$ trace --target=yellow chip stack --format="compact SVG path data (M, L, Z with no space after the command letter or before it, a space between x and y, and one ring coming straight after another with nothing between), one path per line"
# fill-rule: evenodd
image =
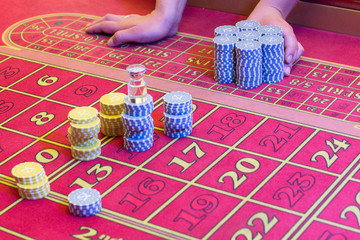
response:
M50 185L47 177L43 168L39 163L35 162L25 162L16 165L12 170L12 174L14 177L17 184L20 196L25 199L31 200L35 200L40 199L48 195L50 191Z
M100 131L100 120L98 117L98 112L96 108L90 107L78 107L71 110L68 115L68 118L70 122L70 126L68 130L68 138L71 145L71 150L73 158L82 161L87 161L95 159L99 157L101 153L101 143L98 138L98 134Z
M126 95L122 93L108 93L110 94L103 95L100 99L100 113L99 113L101 125L101 130L104 135L116 137L116 136L120 136L124 134L124 127L121 119L124 108L124 99Z

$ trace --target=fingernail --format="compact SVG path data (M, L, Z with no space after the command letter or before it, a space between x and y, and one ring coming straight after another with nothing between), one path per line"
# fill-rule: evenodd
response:
M284 69L284 74L285 76L289 76L290 75L290 71L291 71L289 66L285 66Z
M110 38L107 43L107 45L111 47L112 45L113 47L114 42L112 38Z
M291 63L293 57L294 56L290 54L290 56L289 54L286 58L286 62L288 63Z

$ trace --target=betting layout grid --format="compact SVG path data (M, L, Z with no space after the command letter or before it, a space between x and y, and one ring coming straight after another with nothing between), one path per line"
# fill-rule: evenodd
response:
M61 236L92 233L99 237L145 236L154 235L158 237L219 239L219 236L240 236L250 232L255 235L260 234L272 238L298 236L305 239L325 236L359 238L358 224L356 213L359 209L359 194L360 184L358 139L291 122L287 122L194 98L194 127L191 136L176 140L163 135L162 128L163 105L161 99L165 93L150 87L149 92L154 98L155 110L153 114L155 129L153 148L142 153L133 153L125 151L122 138L107 138L100 135L103 145L101 158L88 162L73 161L66 136L68 125L66 119L68 111L79 104L99 107L98 99L105 93L113 91L126 92L126 85L115 80L37 62L0 54L1 63L0 122L0 134L14 141L1 141L1 183L0 188L6 199L0 203L0 217L2 234L22 234L37 238L44 236L44 232ZM26 159L34 159L43 164L53 191L46 199L34 201L21 201L11 177L11 168ZM103 207L101 213L94 217L80 220L69 215L65 200L70 191L80 187L93 187L101 193ZM47 228L48 223L56 221L66 222L66 230L61 227ZM19 221L38 222L30 229L23 229ZM24 208L33 214L22 219ZM48 221L39 221L35 219L48 219ZM260 230L265 226L267 231Z
M278 84L262 84L259 88L248 90L242 90L231 84L219 84L214 81L213 61L214 51L212 39L180 33L176 36L151 45L125 45L117 49L110 49L105 47L106 37L94 35L85 35L81 29L89 22L93 21L94 16L88 16L66 14L62 15L49 15L26 20L11 27L4 33L4 38L9 45L36 50L109 67L124 69L131 64L144 64L148 69L147 74L151 76L214 91L251 99L283 107L350 122L360 122L360 107L359 103L360 95L360 69L333 64L312 59L302 58L293 68L290 77L286 77Z

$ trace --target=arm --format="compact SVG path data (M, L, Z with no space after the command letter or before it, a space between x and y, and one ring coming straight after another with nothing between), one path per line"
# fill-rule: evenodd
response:
M291 68L294 62L303 54L304 50L302 46L297 40L292 28L285 20L287 16L290 12L295 6L299 0L261 0L247 19L259 21L261 25L276 25L282 28L285 42L285 65L284 72L287 77L290 73Z
M178 30L178 25L181 19L186 2L186 0L157 0L155 8L150 14L143 16L131 14L132 15L118 15L108 14L102 18L88 25L86 29L87 33L102 33L114 34L109 40L107 45L111 46L117 46L127 42L135 42L144 43L157 41L165 37L171 36L176 34Z

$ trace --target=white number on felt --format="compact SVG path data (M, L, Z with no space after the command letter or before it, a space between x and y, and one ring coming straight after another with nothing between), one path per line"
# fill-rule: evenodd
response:
M263 225L263 230L264 234L266 234L277 224L279 220L275 216L270 220L267 214L263 212L258 212L260 213L256 213L248 220L247 225L251 227L255 227L254 221L257 219L261 221ZM263 236L259 231L254 238L252 231L248 228L242 228L235 232L231 239L232 240L236 240L238 236L243 236L248 240L260 240L264 237Z
M243 158L239 160L238 160L235 166L235 167L240 173L251 173L256 171L260 168L260 164L259 161L253 158ZM228 171L221 176L219 177L218 182L224 184L225 182L224 178L229 177L232 179L233 183L233 190L235 190L244 182L249 178L243 174L241 174L241 176L239 179L238 173L234 171ZM243 164L244 162L250 165L252 167L248 167Z
M340 218L348 220L347 219L349 218L345 215L350 212L354 214L356 218L359 228L360 226L360 211L359 207L354 205L350 205L343 210L340 215ZM355 197L355 200L358 205L360 205L360 193L359 191Z
M333 153L333 154L330 158L330 154L327 151L323 150L317 152L312 156L311 161L316 162L318 162L317 158L320 157L322 157L325 161L328 169L329 168L330 168L335 161L339 158L337 154L339 150L343 149L345 152L350 145L346 140L344 140L340 141L334 138L332 138L332 141L326 140L326 145L330 147Z

